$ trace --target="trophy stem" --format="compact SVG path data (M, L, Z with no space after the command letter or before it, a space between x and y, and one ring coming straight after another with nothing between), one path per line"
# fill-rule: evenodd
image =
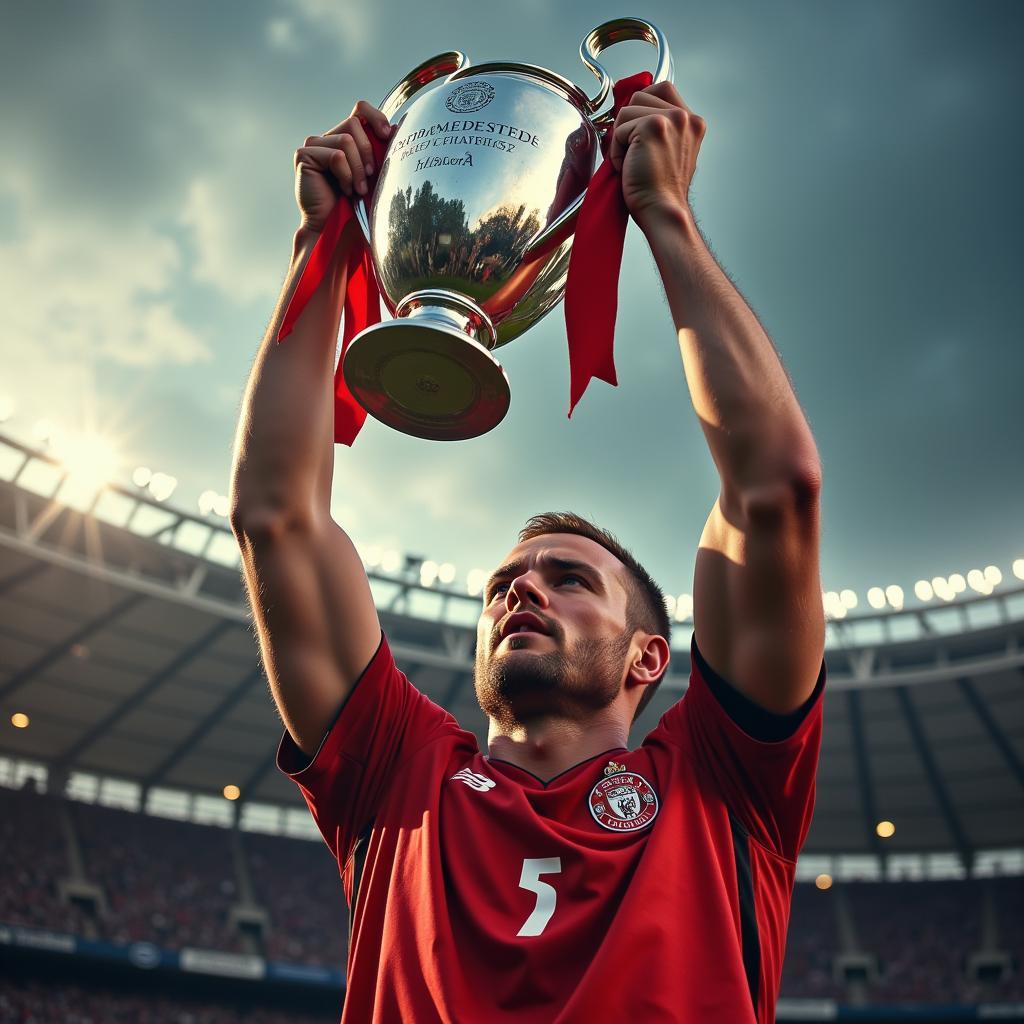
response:
M504 370L489 351L498 341L494 326L487 314L469 298L441 289L425 289L407 295L396 307L397 319L369 327L353 338L345 353L342 370L350 391L369 413L387 425L413 436L438 440L461 440L481 435L496 426L507 413L511 394Z
M395 312L396 318L424 319L439 323L446 323L470 337L490 351L497 345L497 332L490 317L479 305L464 295L443 289L422 289L411 293L399 302Z

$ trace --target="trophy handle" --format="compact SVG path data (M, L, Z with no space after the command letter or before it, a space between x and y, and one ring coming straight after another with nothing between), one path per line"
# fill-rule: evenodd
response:
M674 71L672 58L665 35L652 23L636 18L622 18L608 21L594 29L585 37L580 46L580 58L599 80L601 84L597 94L591 98L591 120L599 132L612 126L614 120L610 110L602 114L597 114L598 109L604 104L612 90L612 81L606 70L596 59L599 54L617 42L632 40L645 41L658 48L658 60L653 77L653 85L665 81L674 82Z
M410 99L424 87L439 78L448 76L461 69L470 65L470 59L460 51L447 51L426 60L412 70L390 89L380 104L379 109L390 121L396 112ZM372 201L372 196L364 198L360 196L354 204L356 219L367 243L371 243L368 212L368 201Z
M617 42L632 40L645 41L658 48L658 59L653 78L653 84L674 80L674 67L667 41L663 33L652 23L636 18L621 18L608 21L591 31L582 41L580 47L581 60L599 80L600 86L597 93L589 99L591 122L601 136L615 124L611 109L601 114L597 113L612 92L612 78L596 58L599 54ZM525 255L535 256L548 251L571 235L586 193L585 189L564 211L541 230L528 244Z

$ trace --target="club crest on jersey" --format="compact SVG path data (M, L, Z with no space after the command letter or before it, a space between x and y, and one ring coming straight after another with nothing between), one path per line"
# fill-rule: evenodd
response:
M595 785L589 794L588 805L593 818L606 829L617 832L629 832L639 830L651 824L658 813L659 804L656 792L647 780L638 774L625 770L624 766L615 763L614 768L621 769L612 774L608 774Z

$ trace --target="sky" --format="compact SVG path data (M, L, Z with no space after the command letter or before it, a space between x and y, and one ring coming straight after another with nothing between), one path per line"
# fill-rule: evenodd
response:
M823 466L822 588L865 590L958 572L1024 557L1024 369L1021 216L1024 5L1012 2L782 0L693 4L511 0L503 5L383 0L361 6L342 0L145 2L8 4L0 44L0 398L13 402L14 414L0 429L25 438L40 417L70 431L97 430L117 443L124 481L138 464L172 473L180 482L171 502L194 511L202 490L228 491L233 440L244 383L281 289L297 224L292 161L295 147L345 118L359 97L377 104L395 81L432 54L459 48L475 63L504 59L543 65L594 91L595 81L578 59L579 40L602 21L624 15L647 17L668 36L679 94L708 123L690 196L702 233L776 344L814 434ZM668 306L644 235L631 223L623 258L616 337L619 388L595 381L569 421L567 352L561 307L498 355L511 381L512 408L496 430L470 441L438 444L399 434L370 419L353 448L336 448L333 510L352 539L455 564L460 574L498 564L528 516L571 508L615 532L670 594L691 593L696 545L720 484L687 390ZM616 78L653 65L653 49L629 42L605 54Z

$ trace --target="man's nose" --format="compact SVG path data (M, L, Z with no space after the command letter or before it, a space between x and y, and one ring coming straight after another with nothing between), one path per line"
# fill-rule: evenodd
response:
M506 607L510 610L524 603L529 603L543 607L547 602L546 594L536 581L533 573L527 573L512 581L506 595Z

